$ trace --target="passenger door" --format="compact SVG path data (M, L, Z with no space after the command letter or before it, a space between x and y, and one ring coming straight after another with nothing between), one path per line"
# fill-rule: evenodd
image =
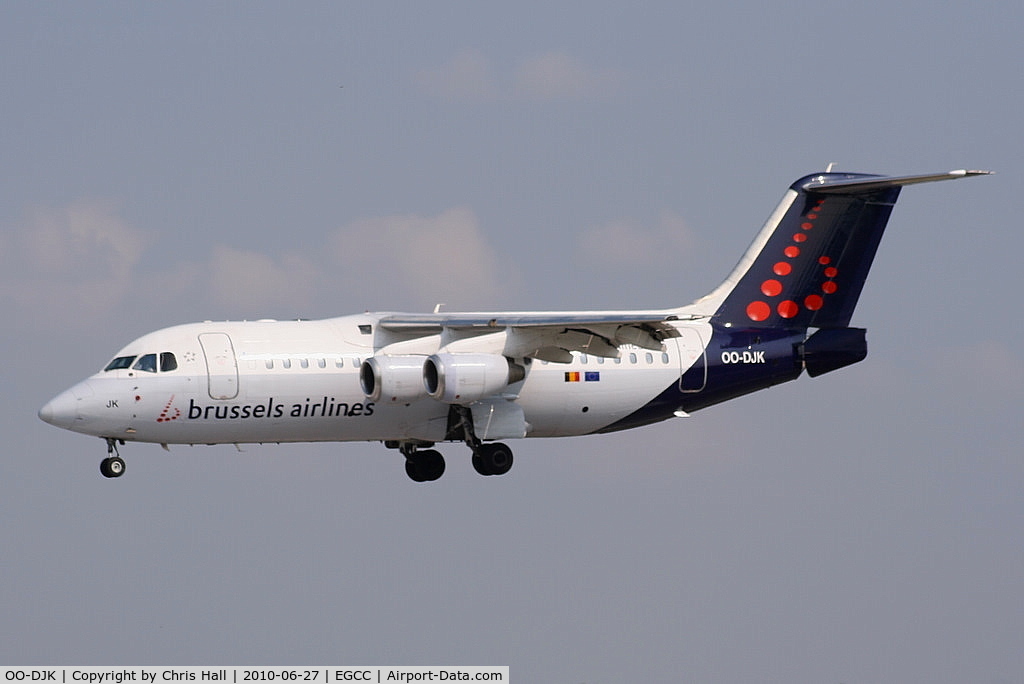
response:
M234 399L238 394L238 369L234 350L230 337L225 333L204 333L199 335L199 340L204 353L208 374L208 391L211 398L222 400Z

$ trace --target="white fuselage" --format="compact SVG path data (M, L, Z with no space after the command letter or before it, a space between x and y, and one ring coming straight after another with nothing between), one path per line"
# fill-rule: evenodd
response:
M449 405L426 396L412 400L369 399L360 385L360 364L369 358L390 352L389 347L374 346L379 315L363 314L316 321L209 322L176 326L143 336L123 348L116 357L139 359L152 355L161 362L152 371L129 367L100 371L52 400L43 410L53 422L74 431L113 439L170 444L200 444L315 441L444 441L448 429ZM569 364L524 359L525 377L486 401L518 407L523 412L520 428L477 426L482 439L567 436L593 433L636 411L703 358L703 340L710 339L710 326L704 322L676 323L686 334L666 341L661 352L625 345L616 359L574 352ZM391 345L397 352L427 356L442 349L441 335L433 335ZM163 369L165 358L173 358L172 370ZM474 346L487 345L479 336L472 339Z

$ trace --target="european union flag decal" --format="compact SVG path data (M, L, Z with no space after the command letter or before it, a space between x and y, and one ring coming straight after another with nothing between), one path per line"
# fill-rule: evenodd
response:
M585 382L595 382L600 381L600 372L596 371L592 372L585 372L584 377Z

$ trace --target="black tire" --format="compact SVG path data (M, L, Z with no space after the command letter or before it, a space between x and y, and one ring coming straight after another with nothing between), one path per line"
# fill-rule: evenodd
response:
M500 443L493 443L483 445L479 448L476 455L480 458L483 468L491 475L502 475L507 473L511 468L513 464L513 455L511 450L507 445ZM478 472L482 472L475 462L473 466L477 468Z
M427 480L424 476L423 469L421 468L419 463L411 459L407 459L405 463L405 469L409 478L415 482L424 482Z
M415 482L422 482L435 481L443 475L446 465L443 456L435 450L416 451L406 460L405 467L407 475Z
M125 462L119 457L109 457L102 460L100 466L101 473L104 477L111 478L116 478L122 476L125 470Z
M487 467L483 458L475 452L472 457L472 464L477 473L483 476L488 476L493 475Z
M416 453L416 460L426 476L425 481L434 481L440 478L445 472L446 464L442 454L435 450L424 450Z

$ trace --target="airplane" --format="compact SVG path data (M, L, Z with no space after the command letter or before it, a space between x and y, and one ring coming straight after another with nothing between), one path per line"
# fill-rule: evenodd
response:
M320 320L212 322L178 325L144 335L121 349L103 369L53 398L39 410L40 419L55 426L104 439L108 450L99 470L110 479L126 472L118 447L134 441L167 445L373 441L400 452L408 475L415 482L437 481L447 467L436 443L463 442L470 448L472 467L483 476L503 475L513 466L513 451L501 440L587 435L631 429L691 413L807 374L813 378L861 361L867 356L866 330L848 325L900 190L907 185L985 175L988 171L964 170L898 177L834 172L829 170L804 176L792 184L728 277L706 296L680 308L628 311L508 312L364 313Z

